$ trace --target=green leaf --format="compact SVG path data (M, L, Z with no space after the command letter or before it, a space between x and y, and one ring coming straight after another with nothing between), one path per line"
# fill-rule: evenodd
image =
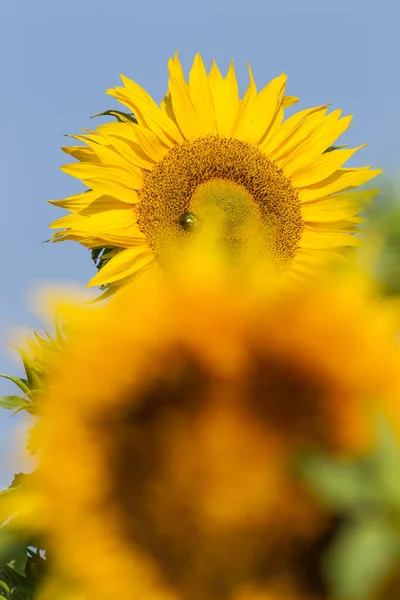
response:
M8 585L4 581L0 580L0 587L1 587L8 593L10 593L10 589ZM4 596L0 596L0 600L2 598L4 598Z
M25 410L30 413L34 412L34 408L32 402L20 397L16 396L8 396L0 398L0 406L7 409L14 410L13 416L19 412Z
M379 496L370 475L370 470L365 463L347 460L337 460L324 455L309 455L302 458L300 462L300 471L306 482L322 501L339 512L358 509L362 506L373 505Z
M12 569L21 575L25 576L25 569L28 557L27 548L25 543L22 543L14 552L13 558L7 563Z
M15 591L23 597L24 593L30 595L34 590L34 582L29 580L24 576L19 573L7 564L3 563L4 564L0 564L0 572L2 577L11 588L15 588Z
M387 420L381 418L376 420L376 441L374 450L371 459L372 466L374 470L374 479L376 488L380 491L382 502L386 505L397 510L400 514L400 447L395 433L392 427Z
M104 250L104 248L95 248L91 250L91 257L92 261L96 263L100 255Z
M354 523L346 527L331 546L325 556L323 568L328 586L334 600L364 600L371 597L374 591L388 575L393 565L399 558L400 543L396 530L390 522L381 518L364 516Z
M133 114L132 113L128 113L117 110L108 110L94 115L90 118L94 118L102 116L112 116L116 118L120 122L131 122L135 124L137 124L137 120Z
M6 409L13 410L20 408L21 406L25 407L24 406L27 402L24 398L17 396L6 396L0 398L0 406Z
M29 393L29 388L26 382L26 380L11 376L4 374L0 374L0 377L10 380L14 383L25 393Z

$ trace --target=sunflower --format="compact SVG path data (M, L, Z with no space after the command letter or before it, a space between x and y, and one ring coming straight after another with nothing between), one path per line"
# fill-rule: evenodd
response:
M315 447L348 456L369 449L375 398L387 398L380 411L398 399L397 375L400 358L391 311L365 300L368 294L353 274L341 282L321 279L313 285L296 286L282 297L275 287L243 286L238 294L226 276L217 286L211 277L183 276L184 263L176 271L180 276L142 279L141 285L129 286L101 311L80 313L81 325L69 339L67 352L54 369L41 405L40 464L36 481L36 513L30 520L45 531L54 562L76 576L89 600L107 598L232 599L242 590L277 590L281 581L298 586L300 596L317 595L321 588L315 556L331 522L290 468L299 451Z
M62 229L53 235L53 241L74 240L93 250L101 268L88 285L119 287L146 269L165 263L166 251L177 243L185 246L206 222L220 218L223 222L223 239L232 245L240 247L255 236L262 238L264 250L278 270L297 278L316 268L326 256L359 244L359 238L353 235L360 218L356 215L376 191L352 191L381 172L368 168L343 168L344 163L360 148L346 149L331 145L350 126L351 116L341 117L341 110L327 113L327 104L303 110L284 120L284 110L299 99L285 95L286 77L283 73L258 92L249 66L250 84L240 100L233 63L224 78L214 61L208 75L200 55L196 55L187 83L177 55L169 61L169 89L160 106L136 82L122 76L124 86L109 90L109 94L127 107L132 112L106 111L119 119L72 137L86 144L62 149L80 162L62 166L63 171L81 180L90 189L55 203L72 213L52 223L51 228Z

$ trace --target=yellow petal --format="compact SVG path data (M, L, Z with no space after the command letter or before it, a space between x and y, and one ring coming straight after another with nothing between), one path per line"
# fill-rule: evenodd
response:
M378 169L376 170L370 170L368 166L363 168L345 169L339 169L334 174L317 184L313 186L298 189L298 192L301 202L309 202L349 188L357 187L364 184L374 177L380 174L382 171Z
M235 122L233 126L232 135L234 135L234 132L239 125L241 120L244 116L251 106L257 94L257 88L253 76L251 68L249 64L247 64L248 71L249 75L249 84L247 88L243 98L239 104L237 115Z
M170 77L168 86L171 97L171 101L174 114L180 130L186 139L193 139L200 136L202 129L198 119L197 113L192 101L189 91L189 88L185 80L182 68L176 53L175 57L170 59L168 65Z
M119 228L129 227L137 222L137 217L129 207L122 210L110 210L102 212L93 212L89 215L85 215L74 213L63 217L54 222L49 226L52 228L69 228L84 232L85 231L93 232L96 234L100 231L114 231Z
M97 130L107 141L109 145L114 147L117 152L132 164L144 170L151 170L154 166L154 162L144 151L138 141L136 133L138 128L132 123L107 123L98 127Z
M109 196L115 198L116 201L122 202L131 205L139 202L140 200L139 196L137 191L133 189L128 189L122 186L118 186L112 183L107 180L97 180L95 181L93 180L89 182L84 182L84 183L98 192L104 196Z
M102 164L108 166L115 166L130 172L135 176L138 170L137 166L130 161L126 159L113 148L105 137L98 133L94 133L96 134L83 136L81 135L70 136L87 144L94 154L93 164Z
M285 174L291 177L291 180L293 187L307 187L325 179L338 169L358 150L366 146L365 144L353 149L336 150L323 154L312 163L312 164L307 170L305 169L291 173L291 170L286 167L283 168Z
M299 98L294 96L284 96L282 103L283 108L287 108L293 105L298 102L299 102Z
M231 137L232 133L232 129L237 117L239 106L239 99L238 86L234 69L233 62L230 66L226 78L222 78L221 74L214 60L209 75L209 83L213 99L217 132L222 137Z
M59 207L64 208L71 211L79 211L87 207L93 202L101 197L101 194L92 190L89 190L83 193L71 196L62 200L49 200L49 203Z
M304 221L330 222L342 219L346 219L358 213L366 204L370 199L378 193L378 190L369 190L367 191L349 192L325 198L318 201L310 202L303 204L301 210Z
M126 77L120 76L126 88L118 88L107 90L108 94L113 96L119 101L127 106L131 109L138 121L139 125L143 126L149 129L163 141L168 147L176 143L182 141L182 137L176 125L160 108L147 92L136 83Z
M192 102L198 117L198 121L202 128L201 136L213 133L215 129L215 118L214 105L207 75L201 56L198 53L195 57L189 76L189 91Z
M122 230L117 230L113 233L109 232L103 232L102 237L103 245L110 245L123 248L132 247L136 247L145 243L145 241L147 245L147 236L141 232L136 224L134 224L129 227ZM91 247L96 247L92 242Z
M329 222L328 221L322 222L310 222L306 223L306 227L314 231L321 232L328 232L353 231L358 231L357 227L354 220L352 220L357 218L355 217L349 219L345 218Z
M124 228L123 232L118 229L115 233L105 232L97 232L96 236L91 235L87 232L71 230L65 230L53 233L52 240L54 242L65 240L73 240L88 248L93 248L105 246L112 246L122 248L136 247L147 243L147 239L145 235L141 233L136 225L133 225L128 228Z
M300 143L322 122L327 109L327 105L323 105L309 109L306 109L293 115L283 122L275 137L265 140L260 147L270 158L279 162L280 158L289 155L292 150Z
M290 176L293 173L302 169L309 168L314 161L330 146L335 142L338 138L348 127L352 118L352 115L339 119L342 110L336 110L325 118L319 126L296 148L296 152L291 156L280 160L281 167L285 169L285 173Z
M88 187L96 189L96 184L103 184L109 187L124 188L128 191L139 189L143 182L143 175L139 168L128 172L123 169L114 166L96 165L85 163L76 163L62 166L61 170L66 173L80 179L85 183L89 183ZM130 201L135 203L135 200Z
M72 156L78 160L82 162L88 162L100 164L101 162L92 149L84 146L65 146L61 148L63 152L67 154Z
M148 265L155 259L154 252L146 245L129 248L120 252L108 262L104 266L88 283L88 287L109 284L132 275Z
M177 126L179 129L175 115L173 111L172 103L171 98L171 94L169 90L168 90L163 100L160 105L161 110L167 114L170 119L174 121L174 122Z
M341 232L319 232L306 228L305 228L303 232L300 244L302 248L311 249L325 249L344 246L346 247L355 246L361 246L361 239L349 233Z
M160 143L159 139L151 130L142 128L137 125L135 132L138 142L140 146L148 157L154 161L154 163L161 161L168 151L168 149Z
M256 143L263 139L268 133L276 117L281 106L287 77L283 74L274 79L257 94L250 97L240 116L235 124L233 131L233 136L238 139L251 143Z
M303 248L299 248L297 253L293 261L300 262L306 264L313 265L317 265L324 261L326 256L326 253L319 250L307 250Z
M138 120L139 124L142 123L154 133L168 146L170 146L183 141L181 133L175 122L169 118L167 114L161 110L161 109L148 93L135 82L123 76L120 76L125 86L131 102L134 109L134 113Z

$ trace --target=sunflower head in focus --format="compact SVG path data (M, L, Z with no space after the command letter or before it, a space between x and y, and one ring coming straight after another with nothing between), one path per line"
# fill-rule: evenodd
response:
M284 110L296 102L297 98L285 95L286 75L282 74L258 92L249 67L250 82L244 96L240 99L233 63L224 78L214 61L208 74L200 56L196 56L187 82L177 55L168 62L170 76L167 94L159 106L136 82L122 76L124 86L109 90L110 94L127 107L132 112L108 111L119 119L74 137L85 145L63 148L79 161L62 167L63 171L81 180L89 188L85 192L53 203L68 210L70 214L54 222L51 227L62 230L53 235L53 241L74 240L92 249L101 269L89 284L117 288L144 270L163 263L171 246L185 247L211 221L218 219L223 221L222 239L232 248L240 248L253 238L261 239L261 253L269 256L276 270L297 278L313 270L329 255L358 244L360 239L352 235L359 220L357 213L376 192L352 190L380 173L369 168L344 168L344 163L360 148L344 149L331 146L349 126L352 116L341 117L340 109L329 113L326 104L298 112L284 120Z
M141 285L129 286L100 311L87 313L69 340L67 353L54 370L42 404L36 522L43 526L53 558L80 580L89 600L124 598L191 600L292 597L326 597L318 569L321 543L329 533L330 520L291 468L298 452L312 447L350 457L369 448L372 426L371 407L379 396L397 402L399 355L392 318L381 306L365 302L366 296L356 277L296 287L283 295L261 286L243 286L239 292L226 277L217 286L212 277L185 277L143 278Z

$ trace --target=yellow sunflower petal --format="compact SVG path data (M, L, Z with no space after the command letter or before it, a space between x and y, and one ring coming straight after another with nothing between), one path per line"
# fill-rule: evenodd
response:
M283 95L287 79L286 75L283 74L274 79L258 93L250 96L235 125L233 131L233 137L249 143L256 143L266 136L277 115L283 99Z
M189 76L189 93L199 121L202 125L204 135L213 133L215 128L215 116L214 105L207 74L200 54L196 54Z
M247 64L248 71L249 77L249 84L247 88L243 98L239 103L237 115L235 122L233 126L232 135L234 135L235 130L239 125L241 120L247 111L249 106L251 106L252 103L257 94L257 89L252 72L251 68L249 64Z
M356 152L368 144L364 144L354 149L339 150L340 149L323 154L318 158L312 162L310 168L290 173L291 169L286 167L283 169L286 174L291 177L291 182L294 187L304 187L315 184L331 175L338 169Z
M139 201L137 191L141 186L143 179L142 173L138 171L135 177L130 173L116 167L108 166L88 165L85 163L77 163L63 166L60 168L64 172L80 179L89 187L100 193L114 196L120 200L131 204Z
M324 198L318 201L308 202L302 205L302 213L304 221L329 222L348 218L358 213L372 197L378 193L378 190L367 190L369 191L351 192L343 193L339 195Z
M329 195L339 191L344 190L362 185L378 175L383 171L379 169L372 170L368 167L362 167L364 168L342 169L338 169L335 173L318 184L305 188L300 188L298 191L301 202L309 202Z
M299 102L299 98L294 96L284 96L282 103L283 108L287 108L293 105L298 102Z
M333 221L324 221L306 222L306 228L310 228L312 231L325 232L332 232L349 231L354 232L358 231L357 224L357 217L355 221L351 216L348 218L344 218Z
M204 133L202 125L199 121L196 110L191 98L188 85L185 80L182 68L176 53L175 57L170 59L168 65L170 77L168 86L170 94L173 111L178 125L182 133L186 139L192 139L198 137Z
M161 144L159 139L151 130L138 127L134 130L139 144L144 152L154 161L154 163L161 161L168 151L168 148L167 148Z
M209 75L209 82L214 104L216 126L218 133L221 137L230 137L231 135L233 126L236 120L239 107L239 101L238 86L234 69L233 62L230 66L227 75L223 78L214 60Z
M51 228L70 228L85 231L92 231L96 234L98 230L105 231L114 231L119 228L128 227L136 222L137 219L129 208L122 210L109 210L105 212L94 212L87 216L80 214L67 215L59 219L51 224Z
M129 276L137 272L151 263L154 259L154 252L145 244L122 250L104 266L88 283L88 287L98 286L112 283Z
M83 146L65 146L61 148L63 152L67 154L72 156L78 160L82 162L98 163L100 165L101 161L94 151L91 148ZM75 136L68 136L71 137L77 137Z
M138 167L115 150L109 143L108 139L98 133L90 135L75 135L74 138L79 140L86 144L94 154L94 160L90 162L97 164L102 164L106 166L114 166L125 170L131 173L135 177L138 172Z
M171 142L182 142L182 136L177 126L168 116L156 103L147 92L136 83L122 75L120 76L126 88L117 88L106 91L108 94L115 97L130 108L136 117L139 124L149 129L163 141L167 146L171 146Z
M101 181L113 183L124 186L129 189L139 189L142 183L143 178L142 173L139 169L129 172L115 166L95 165L83 163L73 163L61 167L61 170L66 173L82 180L83 181Z
M280 158L286 156L314 130L316 129L323 120L327 109L327 105L322 105L310 109L306 109L289 117L281 126L275 137L270 139L269 141L265 140L260 146L263 151L274 160L278 162Z
M145 170L151 170L154 166L154 161L144 151L138 141L138 137L136 133L138 129L134 124L130 123L107 123L99 126L97 130L107 142L111 146L128 161L135 166Z
M49 200L49 203L59 207L67 209L71 211L78 212L82 210L88 206L93 202L101 197L101 194L92 190L88 190L88 191L78 194L69 197L61 200Z
M319 232L305 228L301 241L301 247L308 249L326 249L343 246L361 246L361 239L349 233L341 232Z
M302 143L298 146L296 154L285 159L279 164L285 168L285 172L288 176L301 169L307 168L330 146L335 142L338 138L348 127L352 118L351 115L339 119L342 110L336 110L325 118L318 128L314 129L312 133L306 137Z
M134 247L147 245L147 239L135 224L126 228L122 231L116 230L112 232L96 232L96 236L91 235L90 231L87 232L71 230L65 230L54 233L51 240L55 242L65 240L71 240L76 241L88 248L97 248L105 246L111 246L124 249Z
M146 245L144 246L148 247L147 240L146 236L141 232L136 224L135 224L121 230L113 232L104 232L102 235L103 245L110 245L115 246L119 248L127 248L141 246Z

